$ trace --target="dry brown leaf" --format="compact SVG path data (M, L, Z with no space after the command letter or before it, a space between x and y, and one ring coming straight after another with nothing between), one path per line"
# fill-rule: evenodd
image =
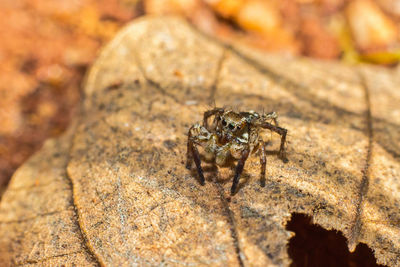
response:
M2 263L55 265L63 263L82 265L126 266L131 265L201 265L288 266L291 261L286 250L287 243L293 233L284 229L293 212L311 215L314 222L327 229L339 230L348 238L351 251L361 241L374 250L378 262L391 266L400 265L400 92L396 87L399 82L399 71L366 66L358 67L300 59L290 59L249 51L245 48L225 46L204 36L179 19L167 18L144 18L127 27L105 48L88 76L82 115L78 124L61 139L49 141L41 151L16 172L0 204L0 254ZM276 110L280 116L280 124L289 130L287 145L289 162L284 164L274 154L267 157L267 183L263 189L259 184L259 159L254 155L247 161L239 192L228 202L233 171L222 167L217 175L212 169L206 173L206 186L198 185L196 172L185 169L187 131L190 125L199 120L213 98L219 107L225 105L247 110ZM280 139L272 137L268 150L276 149Z

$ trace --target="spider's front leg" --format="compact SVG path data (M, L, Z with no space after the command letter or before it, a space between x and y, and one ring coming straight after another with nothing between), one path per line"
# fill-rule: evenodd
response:
M280 127L264 121L259 126L265 129L268 129L277 133L280 135L281 135L281 142L279 152L279 158L282 159L283 162L287 162L288 161L285 154L285 143L286 141L287 129Z
M187 150L187 158L186 167L187 169L191 169L192 163L194 160L200 180L200 184L203 185L205 184L205 180L201 164L200 154L196 146L205 142L207 142L210 140L211 136L210 132L204 127L198 124L195 124L190 128L188 133Z
M249 155L249 152L251 152L247 149L242 151L241 157L238 161L235 172L235 176L234 177L231 189L231 195L234 195L236 191L239 181L240 176L244 168L245 163Z

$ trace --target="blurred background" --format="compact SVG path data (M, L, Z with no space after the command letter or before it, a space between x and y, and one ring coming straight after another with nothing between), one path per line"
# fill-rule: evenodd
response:
M81 87L86 70L96 57L101 46L113 37L122 26L134 18L148 14L177 14L185 17L203 31L219 38L239 40L259 49L279 53L305 56L327 60L336 60L351 63L367 62L392 67L400 60L399 32L400 18L400 0L208 0L0 0L0 196L15 169L34 152L40 148L45 139L60 135L67 127L76 112L81 95Z

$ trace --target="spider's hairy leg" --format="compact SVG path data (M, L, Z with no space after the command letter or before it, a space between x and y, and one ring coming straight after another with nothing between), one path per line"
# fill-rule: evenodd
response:
M278 119L277 121L278 116L277 116L276 112L271 112L265 115L265 119L270 120L272 120L273 121L275 126L279 126L278 123Z
M200 155L196 147L192 142L192 147L191 147L194 160L200 180L200 184L203 185L205 184L205 180L203 172L201 165Z
M261 139L259 140L260 150L260 162L261 166L260 181L260 185L263 187L265 187L265 181L266 163L266 158L265 145L263 140Z
M206 129L198 124L195 124L190 128L188 133L187 150L187 158L186 167L187 169L191 169L192 162L194 161L199 175L200 180L200 184L203 185L205 184L205 180L203 172L201 165L201 162L200 155L195 142L199 142L200 140L200 136L203 137L202 134L207 133L205 134L209 133Z
M243 151L241 157L238 161L235 172L235 174L232 185L231 190L231 195L234 195L236 191L239 181L240 176L244 168L245 163L249 155L249 150L247 149Z
M281 135L281 142L279 152L279 158L282 159L283 162L287 162L288 161L285 155L285 146L287 131L287 129L277 126L270 124L272 123L266 122L265 121L260 124L260 127L267 129L268 129Z
M224 109L222 108L214 108L214 109L206 111L205 113L204 111L203 120L203 126L208 130L209 130L208 123L208 118L214 115L218 114L222 114L224 111Z

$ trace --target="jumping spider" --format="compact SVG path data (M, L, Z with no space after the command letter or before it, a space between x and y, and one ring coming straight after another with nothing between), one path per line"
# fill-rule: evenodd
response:
M281 142L278 156L286 163L284 144L285 145L287 130L278 126L277 117L275 112L261 115L253 111L245 112L235 112L231 110L226 110L222 108L216 108L204 112L203 125L196 123L189 129L187 147L187 159L186 168L190 169L193 161L195 162L199 176L201 185L206 184L201 165L200 155L197 147L198 145L204 148L205 156L208 159L215 159L215 163L220 166L225 164L228 160L233 158L238 160L231 190L231 195L234 195L245 163L250 153L260 150L261 176L261 187L265 186L266 155L264 142L260 134L261 129L267 129L281 135ZM211 125L208 124L208 119L214 115L214 119Z

